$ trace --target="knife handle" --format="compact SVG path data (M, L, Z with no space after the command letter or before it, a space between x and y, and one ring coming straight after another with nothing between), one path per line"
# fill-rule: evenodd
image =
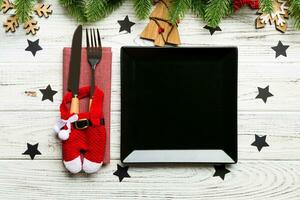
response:
M79 100L77 96L74 96L71 101L70 110L70 114L74 114L72 113L78 114L79 112Z
M91 109L92 99L92 97L89 101L89 111Z

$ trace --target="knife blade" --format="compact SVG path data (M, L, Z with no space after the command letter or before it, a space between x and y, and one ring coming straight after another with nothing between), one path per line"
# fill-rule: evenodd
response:
M72 92L73 95L70 108L70 113L79 113L79 105L78 92L80 76L81 53L82 43L82 25L79 25L76 29L73 36L72 42L71 55L69 69L68 86L68 90Z

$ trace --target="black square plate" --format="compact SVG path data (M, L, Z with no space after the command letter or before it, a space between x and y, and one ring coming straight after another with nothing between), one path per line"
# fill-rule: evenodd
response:
M185 48L125 47L121 47L121 161L126 164L135 163L237 163L237 79L238 51L237 47L213 48Z

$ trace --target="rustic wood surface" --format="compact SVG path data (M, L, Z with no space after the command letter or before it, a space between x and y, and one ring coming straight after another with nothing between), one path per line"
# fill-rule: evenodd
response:
M58 109L62 96L62 49L66 46L70 46L73 32L77 24L55 0L48 0L53 6L53 14L47 19L38 19L40 30L36 36L27 36L20 27L16 33L5 33L3 28L0 28L0 138L0 199L145 199L223 199L270 199L274 200L291 199L300 200L300 33L293 28L291 20L286 34L282 34L275 30L274 26L268 26L264 29L257 30L253 27L256 15L254 10L244 8L235 15L224 20L221 25L222 32L217 32L212 36L203 28L205 24L190 14L180 23L179 28L182 46L239 46L239 92L238 96L239 162L228 167L231 172L227 174L224 181L217 177L213 177L214 167L207 165L182 165L172 166L160 165L152 167L136 166L129 169L130 178L126 178L120 183L117 177L113 175L119 162L120 132L120 47L125 45L152 46L152 42L139 39L139 34L150 20L138 21L134 15L132 3L127 1L123 6L107 18L95 24L90 24L86 27L97 27L101 29L102 45L112 47L113 52L111 146L111 163L94 175L88 176L81 174L74 176L69 175L62 166L60 141L56 137L52 130L53 125L59 115ZM119 33L119 26L116 20L123 19L126 15L137 24L132 27L132 34ZM27 156L22 155L26 148L26 142L34 144L38 142L42 155L37 155L33 161ZM42 101L39 89L44 88L49 84L59 93L54 96L54 102ZM251 145L255 134L266 135L269 147L263 148L261 152ZM33 57L30 52L24 51L27 46L27 39L34 40L38 38L43 49ZM266 104L260 99L255 99L258 87L266 87L268 84L273 95ZM270 48L277 45L280 39L284 45L290 45L287 51L288 57L279 57L275 60L275 52ZM26 96L25 91L37 91L37 97ZM4 22L7 15L0 14L0 21Z

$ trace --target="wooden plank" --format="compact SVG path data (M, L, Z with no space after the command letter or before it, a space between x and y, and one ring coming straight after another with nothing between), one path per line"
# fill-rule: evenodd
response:
M119 161L120 133L120 47L125 45L152 46L152 42L139 39L139 35L149 20L138 21L135 16L132 1L128 1L119 9L102 21L86 25L86 27L100 27L103 45L112 47L113 54L111 147L112 163L100 170L98 174L87 176L83 174L71 177L62 166L60 141L55 137L52 128L58 115L58 108L61 98L61 84L62 48L70 45L73 32L78 23L66 13L57 1L48 0L53 6L54 14L48 19L38 19L41 29L36 36L27 36L21 27L14 33L6 33L0 27L0 95L1 99L0 112L0 128L1 132L0 149L0 193L0 199L41 199L83 199L214 199L270 199L274 200L289 199L300 199L300 125L299 76L300 78L299 62L300 36L291 23L286 34L279 34L272 25L260 30L254 29L255 11L244 8L235 15L224 20L221 24L222 32L217 32L212 36L202 27L206 25L193 15L188 14L179 26L179 30L183 46L238 46L239 50L239 164L228 167L231 171L223 181L218 177L212 177L214 169L207 165L149 166L131 167L129 173L132 177L119 183L117 177L112 175ZM41 101L41 95L38 90L50 84L58 93L54 98L54 103L47 101ZM137 24L132 27L132 33L119 32L118 20L127 15ZM24 50L27 46L27 39L35 40L39 38L43 49L34 57ZM33 161L26 155L22 155L28 142L33 144L38 142L42 155L37 155ZM261 152L251 145L255 134L266 135L270 147L263 148ZM270 92L274 94L265 105L260 99L255 99L258 87L264 87L270 84ZM287 51L288 57L274 58L275 54L271 47L276 45L279 40L290 47ZM37 91L39 97L29 97L24 94L25 89ZM0 21L5 21L6 15L0 15Z
M246 62L242 64L240 60L239 72L238 93L238 107L240 111L253 111L257 110L264 111L269 111L274 110L281 111L285 110L292 111L300 111L300 102L298 99L300 96L300 78L299 62L293 62L283 65L279 63L252 63ZM1 100L0 110L5 111L9 111L13 110L17 111L26 110L38 111L42 110L49 111L57 111L62 98L62 63L34 63L30 64L26 63L0 63L0 93L6 95L2 95ZM120 110L120 64L113 61L112 68L112 111ZM59 91L54 97L54 103L47 100L42 102L41 99L42 95L38 90L44 88L51 83L52 89ZM265 88L268 84L270 87L270 91L274 96L269 98L266 105L261 99L255 99L258 93L257 87ZM23 92L28 90L37 91L38 96L34 98L26 96Z
M191 166L187 167L183 165L146 167L147 166L135 167L130 167L128 172L132 178L126 178L120 183L118 178L112 174L116 170L118 161L114 161L109 165L104 167L96 174L88 176L81 174L74 176L69 175L63 167L61 162L52 160L44 161L37 160L31 161L0 161L0 168L5 170L0 170L0 199L40 199L42 195L44 199L149 199L153 200L170 199L201 199L210 200L233 199L249 199L253 200L264 199L280 200L285 199L300 199L300 162L240 162L235 165L227 166L231 172L227 174L224 181L219 177L213 177L214 169L212 166L206 165Z
M179 30L183 46L230 46L235 45L246 51L240 51L240 55L248 59L248 61L256 60L255 56L274 61L274 52L269 47L276 45L279 39L286 43L292 45L288 51L290 61L299 61L297 54L293 49L300 46L300 36L297 31L293 28L292 23L289 24L289 30L284 35L275 30L273 26L268 26L264 29L258 30L254 28L254 22L256 15L247 9L243 9L240 13L224 20L221 25L223 32L216 32L212 37L207 30L203 28L204 24L199 19L192 15L187 15L179 26ZM53 14L49 19L40 19L39 22L41 29L38 34L38 38L46 51L38 53L41 54L34 59L28 56L31 53L23 51L27 45L26 38L32 39L36 39L36 36L26 36L23 30L19 30L15 33L6 33L0 30L0 38L5 38L5 40L0 40L0 47L7 50L5 54L0 54L0 62L13 62L12 56L18 55L24 62L32 63L32 61L40 59L41 61L56 62L61 52L59 50L66 46L70 46L72 35L77 23L69 17L60 15ZM118 50L120 46L127 45L152 45L152 42L139 39L139 35L146 25L149 20L140 21L136 19L132 8L126 6L115 12L107 18L99 22L88 25L87 27L96 26L100 28L101 33L104 46L111 46ZM132 29L132 33L128 34L125 32L119 33L119 27L117 20L128 14L130 18L137 23ZM1 14L0 20L4 21L6 16ZM276 62L288 60L283 58L278 58ZM67 24L68 28L65 28Z
M300 160L300 134L300 124L298 123L300 119L300 113L282 112L239 112L239 138L238 142L239 146L239 159L242 160ZM37 156L36 159L61 159L61 147L60 143L52 129L55 122L59 115L58 112L26 112L6 112L0 116L0 127L1 131L0 150L0 159L30 159L29 156L22 155L26 148L27 141L32 144L39 143L39 148L43 156ZM112 112L111 131L111 159L116 160L120 159L120 112ZM255 138L255 134L262 135L267 135L267 143L271 146L264 148L259 153L257 148L251 145Z

